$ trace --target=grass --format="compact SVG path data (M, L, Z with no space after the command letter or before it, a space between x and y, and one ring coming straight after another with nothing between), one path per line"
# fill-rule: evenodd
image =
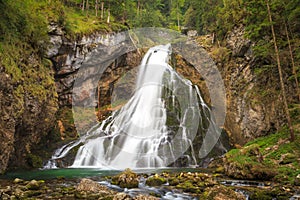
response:
M88 11L90 12L88 13L77 8L71 7L65 7L65 26L67 33L71 36L81 35L94 33L95 31L99 31L105 33L109 33L109 32L126 30L128 28L127 27L119 23L115 22L106 23L105 21L100 19L100 17L95 15L96 14L92 11Z

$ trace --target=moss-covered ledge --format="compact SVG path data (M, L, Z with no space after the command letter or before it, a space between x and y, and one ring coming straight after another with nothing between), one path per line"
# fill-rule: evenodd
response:
M222 160L222 169L225 174L231 177L239 179L264 180L264 181L268 180L282 184L295 185L299 185L300 163L300 144L299 129L297 133L296 141L290 142L288 129L284 128L280 131L268 136L259 138L248 143L240 149L233 149L226 154Z

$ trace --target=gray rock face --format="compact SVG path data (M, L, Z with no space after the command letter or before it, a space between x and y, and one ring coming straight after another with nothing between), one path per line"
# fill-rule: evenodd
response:
M255 68L260 67L262 63L262 61L255 57L252 52L251 48L253 44L249 40L244 38L244 31L243 27L234 28L227 38L227 47L232 51L232 56L228 63L225 63L221 70L224 78L227 95L227 114L225 122L225 128L228 132L233 142L234 143L243 144L250 140L267 134L279 128L283 123L282 116L281 101L277 96L263 97L262 98L261 89L266 87L266 80L262 79L255 72Z
M198 34L196 30L190 30L187 32L187 36L190 37L194 37L198 36Z
M251 51L250 46L251 46L251 42L250 40L245 38L244 36L245 32L245 30L243 26L238 26L240 27L235 27L228 35L226 40L227 42L227 47L231 49L232 51L232 55L235 57L245 57L250 56L252 55L248 55L250 52L247 51Z
M50 58L58 54L58 51L62 45L62 39L63 33L62 28L57 25L58 24L52 23L47 27L49 28L49 32L48 32L50 36L50 44L48 48L47 55L48 58Z
M106 57L104 56L109 55L116 55L116 59L119 55L116 52L129 48L124 33L112 33L110 34L96 33L73 40L68 39L63 35L57 35L57 31L54 31L55 34L50 34L51 41L52 45L48 50L48 55L52 61L54 65L57 90L59 97L59 106L72 106L72 90L76 77L76 75L82 65L88 65L93 66L98 64L100 69L102 64L107 60L113 62L112 58ZM58 28L51 28L54 30L61 30ZM95 68L91 68L91 70L100 70ZM96 73L96 71L91 71L88 73ZM93 57L93 59L89 58Z

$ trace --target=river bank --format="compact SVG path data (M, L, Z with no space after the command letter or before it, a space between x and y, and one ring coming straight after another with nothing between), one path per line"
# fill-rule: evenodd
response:
M44 180L37 179L35 180L15 178L11 173L10 179L0 179L0 193L1 199L112 199L116 200L121 199L215 199L299 199L300 186L279 183L267 181L252 181L232 179L224 175L219 173L215 170L211 171L203 169L168 169L143 173L140 172L136 173L128 169L122 172L110 171L103 172L89 169L70 169L68 174L66 169L60 172L68 176L58 176L54 178L55 175L61 175L59 171L48 170L44 172ZM15 174L15 176L22 176L22 174ZM28 172L24 178L29 177ZM79 176L87 176L83 179ZM32 172L33 176L36 173Z
M70 168L7 173L0 177L0 195L2 199L116 199L174 199L178 198L185 199L289 199L294 200L300 198L300 181L299 152L300 154L298 131L295 142L290 142L288 138L288 131L285 129L266 137L262 137L248 143L243 147L233 149L220 158L213 161L207 169L199 168L176 168L154 169L134 170L134 172L129 169L123 172L114 170L102 170L93 168L85 169L78 169Z

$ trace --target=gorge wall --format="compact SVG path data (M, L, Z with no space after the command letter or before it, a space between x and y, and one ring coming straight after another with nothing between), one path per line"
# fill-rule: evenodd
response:
M224 128L230 136L232 144L243 144L252 139L263 136L275 131L284 125L285 122L280 95L280 88L277 79L268 74L264 75L259 74L255 71L270 61L261 59L255 56L252 50L254 44L243 36L245 32L243 26L239 26L232 30L228 35L225 42L225 46L216 47L216 45L208 44L212 38L205 36L207 41L201 41L196 39L203 48L207 50L216 63L222 75L225 84L227 103L227 113L225 121ZM69 72L76 72L76 63L84 57L76 57L76 53L81 52L85 53L92 49L95 44L95 38L110 38L114 40L114 34L105 36L96 34L88 38L84 37L71 47L65 48L66 44L62 49L67 49L72 50L67 54L59 55L54 56L54 62L57 67L56 75L56 80L60 101L60 105L70 105L70 90L74 77L74 73ZM135 51L133 53L124 55L115 60L112 64L103 74L101 95L106 97L106 101L109 102L109 88L108 84L114 82L127 71L138 65L141 58ZM207 94L207 89L200 75L195 72L188 63L182 64L182 59L177 57L177 63L179 72L200 86L204 95ZM209 103L209 99L206 95L205 100ZM199 75L199 81L195 80ZM188 67L184 71L184 66ZM69 64L74 62L75 65Z
M9 165L12 168L25 168L30 165L41 164L41 161L32 152L33 147L37 145L47 134L53 127L55 120L55 114L57 110L57 95L52 71L50 65L47 66L42 64L38 56L34 54L28 55L25 54L23 71L19 78L16 73L12 75L6 71L8 71L8 67L0 66L0 108L1 112L0 129L0 174L4 172Z
M244 37L245 31L243 25L235 28L228 34L225 42L227 46L217 49L219 56L213 55L222 74L225 83L227 104L227 114L224 127L232 140L232 144L243 144L255 138L273 133L284 125L285 121L283 110L282 100L280 94L280 90L279 81L276 77L269 73L260 73L259 71L263 65L270 64L271 61L264 59L255 56L253 50L254 43ZM276 67L273 73L277 73Z
M40 161L36 164L41 164L41 159L36 159L36 152L32 152L33 147L39 143L46 144L52 143L53 127L58 128L62 139L71 131L76 131L72 120L71 110L72 100L72 89L78 70L84 60L91 56L90 52L97 47L105 55L115 51L120 52L128 51L128 53L117 56L104 71L99 85L102 89L100 94L108 103L110 99L110 84L119 79L124 73L138 65L142 56L136 52L132 46L128 47L122 35L115 33L96 33L86 36L82 36L75 38L68 38L60 26L51 23L49 30L51 44L47 56L52 64L46 69L37 67L37 57L32 57L29 62L33 69L46 75L42 78L50 79L48 83L43 85L45 94L35 94L22 87L22 91L19 86L26 85L26 80L15 83L9 75L5 72L4 67L0 66L0 92L0 108L2 113L0 125L0 172L4 172L8 166L12 168L33 167L33 162ZM266 61L255 57L251 49L254 44L244 38L244 32L243 27L237 27L227 36L226 47L216 47L210 44L211 38L207 37L204 41L196 39L211 55L216 62L225 82L227 101L227 113L224 128L229 134L232 144L242 144L254 138L268 134L284 125L281 99L279 97L279 86L273 77L257 75L254 70ZM196 70L179 68L188 79L188 74ZM72 133L70 137L78 137ZM59 105L59 110L57 113L57 105Z

